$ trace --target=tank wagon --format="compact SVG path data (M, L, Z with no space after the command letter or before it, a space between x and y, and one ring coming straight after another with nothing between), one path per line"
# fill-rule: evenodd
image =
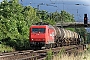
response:
M47 48L60 46L69 45L75 45L80 44L80 35L75 32L73 32L69 30L63 29L65 28L60 28L55 26L47 25L32 25L30 28L29 38L30 42L30 46L33 48L37 48L46 47Z

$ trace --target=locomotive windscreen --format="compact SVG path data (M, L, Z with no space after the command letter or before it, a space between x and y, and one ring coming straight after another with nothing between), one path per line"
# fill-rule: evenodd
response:
M45 33L45 28L32 28L32 32L35 33L40 33L38 32L42 33Z

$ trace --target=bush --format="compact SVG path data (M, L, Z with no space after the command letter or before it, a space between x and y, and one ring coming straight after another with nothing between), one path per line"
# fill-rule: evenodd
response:
M9 46L8 46L1 44L0 45L0 52L8 52L15 51L15 49Z
M28 40L20 39L13 39L7 38L2 40L3 44L11 47L15 48L15 50L23 50L30 49L29 40L27 39Z

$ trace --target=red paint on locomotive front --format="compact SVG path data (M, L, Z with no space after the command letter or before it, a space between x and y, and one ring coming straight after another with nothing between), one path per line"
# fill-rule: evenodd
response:
M53 28L51 28L47 25L32 25L30 28L30 35L29 36L30 42L44 42L46 44L54 43L54 37L55 35L54 34L55 32ZM40 31L39 32L39 30L40 30Z
M30 37L30 42L35 41L45 41L45 36L46 26L40 26L34 25L30 27L30 34L29 39ZM40 31L39 32L39 30L40 30Z

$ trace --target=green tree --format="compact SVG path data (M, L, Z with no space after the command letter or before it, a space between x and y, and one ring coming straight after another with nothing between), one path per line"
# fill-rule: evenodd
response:
M72 15L69 13L65 11L61 11L60 15L61 13L61 17L62 21L67 22L74 22L75 21L73 15Z
M26 22L29 28L30 26L31 25L35 23L40 21L40 20L36 15L36 10L33 8L29 6L25 6L23 11L22 12L24 16Z
M56 23L53 19L52 20L50 15L47 11L43 10L37 10L37 16L39 17L40 21L45 22L43 23L47 23L53 25Z
M50 14L50 19L52 19L56 22L74 22L75 20L74 21L74 16L69 13L65 11L57 12L58 11L51 13Z
M30 25L34 24L34 23L39 21L39 19L36 15L36 13L35 9L29 6L25 7L20 4L19 5L19 0L11 0L9 1L5 0L1 2L0 7L0 34L1 32L0 37L0 41L5 44L9 45L17 49L18 48L22 49L23 48L29 47L28 43L29 44L28 40L29 42L28 37L29 39L29 29Z

